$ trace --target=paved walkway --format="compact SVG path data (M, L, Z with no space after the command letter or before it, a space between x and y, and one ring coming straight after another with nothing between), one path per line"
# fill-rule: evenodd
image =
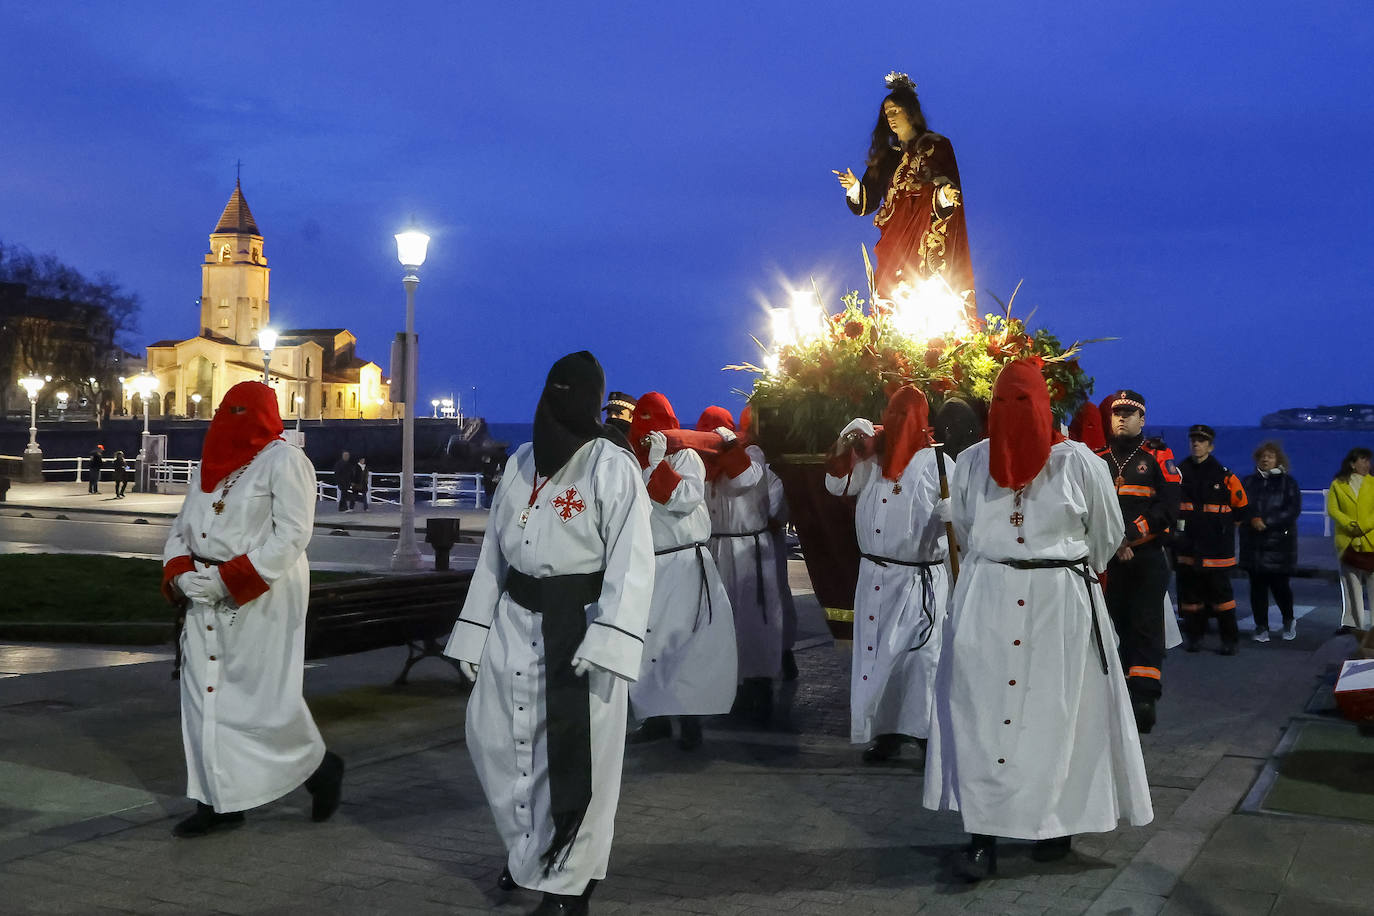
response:
M594 897L594 912L610 914L771 914L954 913L1071 914L1365 913L1374 892L1367 864L1374 826L1244 812L1239 807L1283 734L1312 697L1322 671L1354 648L1350 637L1331 637L1339 617L1330 585L1301 582L1298 640L1245 646L1236 658L1170 653L1160 727L1144 741L1157 819L1149 826L1078 838L1071 859L1048 867L1034 864L1023 844L1004 844L999 877L972 888L950 881L944 862L965 839L957 817L921 809L919 751L891 767L864 767L847 741L847 659L820 638L798 653L802 679L782 690L779 727L767 732L742 729L723 716L707 724L705 747L690 755L667 743L629 749L610 876ZM245 829L201 841L174 841L167 831L186 812L176 689L165 661L97 650L16 647L1 652L0 732L0 911L7 913L522 913L535 905L533 893L499 894L492 887L503 857L461 736L466 690L447 666L427 660L405 688L390 686L405 654L398 649L332 659L306 673L306 694L328 740L349 762L344 804L330 824L312 825L303 791L251 813ZM814 632L818 607L804 595L803 614Z

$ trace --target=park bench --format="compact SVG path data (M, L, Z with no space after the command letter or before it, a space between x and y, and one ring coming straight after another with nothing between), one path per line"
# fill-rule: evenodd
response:
M450 634L466 596L472 574L471 570L434 572L392 577L376 576L316 584L311 586L306 621L305 656L307 660L321 659L394 646L407 646L408 656L395 684L405 684L410 670L420 660L431 657L442 658L457 668L457 661L442 655L442 641Z

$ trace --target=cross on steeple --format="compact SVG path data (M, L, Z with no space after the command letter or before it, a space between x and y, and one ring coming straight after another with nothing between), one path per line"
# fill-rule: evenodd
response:
M241 181L241 168L242 164L241 160L236 160L236 186L239 186Z

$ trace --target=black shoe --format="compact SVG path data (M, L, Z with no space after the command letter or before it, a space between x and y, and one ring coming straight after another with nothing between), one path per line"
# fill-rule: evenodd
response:
M773 707L773 683L771 678L747 678L744 685L749 688L749 699L745 714L751 724L760 729L766 729L771 722Z
M1132 707L1135 717L1139 734L1150 734L1156 722L1156 703L1154 699L1142 698L1132 700Z
M539 905L530 912L530 916L585 916L589 911L589 894L570 896L545 893Z
M338 808L341 800L341 789L345 766L341 757L331 751L327 750L321 763L313 775L306 780L305 786L312 796L312 822L322 822L328 820Z
M213 833L236 829L245 823L244 812L218 813L210 806L198 801L196 811L191 815L175 825L172 832L174 836L182 838L198 838Z
M902 736L897 734L885 734L879 736L865 748L862 754L863 763L871 764L884 762L900 756L902 740Z
M1033 847L1031 855L1033 860L1039 862L1051 862L1061 860L1067 856L1071 849L1071 836L1065 836L1056 838L1036 841Z
M629 732L626 739L628 744L641 744L671 738L672 732L670 719L665 716L658 716L645 719L636 728Z
M973 835L971 843L961 854L955 865L956 875L971 883L978 882L996 873L996 851L995 838L983 835Z
M783 651L782 660L782 679L787 682L795 681L798 678L799 674L793 651L790 649Z
M680 735L678 743L679 748L685 751L695 750L702 745L702 730L700 719L694 716L683 716L678 718L680 729Z
M1230 644L1224 644L1216 650L1217 654L1223 656L1233 656L1237 654L1237 648L1236 644L1232 643Z
M496 883L498 888L503 891L508 892L514 891L518 887L511 874L508 867L503 867Z

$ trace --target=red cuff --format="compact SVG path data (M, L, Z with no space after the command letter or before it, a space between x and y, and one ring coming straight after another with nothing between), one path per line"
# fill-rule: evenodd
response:
M176 604L179 596L173 591L172 581L181 574L195 571L194 563L190 555L182 555L171 559L164 564L162 577L161 592L170 603Z
M651 474L647 483L648 494L652 500L661 504L666 503L683 478L665 461L660 461Z
M745 447L735 444L724 449L717 459L718 467L729 477L733 479L744 473L752 465L752 460Z
M222 579L230 595L238 605L242 606L267 592L270 586L260 576L246 555L240 555L224 563L219 567Z

